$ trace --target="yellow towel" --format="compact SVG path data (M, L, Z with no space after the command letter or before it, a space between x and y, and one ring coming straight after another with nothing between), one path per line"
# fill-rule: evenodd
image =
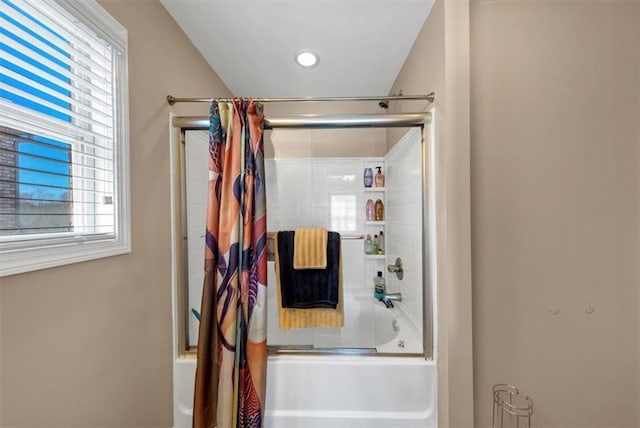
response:
M325 269L327 266L327 259L326 255L328 238L328 231L323 228L299 228L295 230L294 241L294 252L293 265L294 269Z
M303 309L293 308L283 308L282 305L280 285L280 279L279 258L277 233L273 240L274 243L276 284L278 312L279 320L279 328L283 330L291 329L304 328L320 327L339 328L344 326L343 287L342 262L342 256L340 253L339 276L339 282L338 287L339 297L336 309L324 308Z

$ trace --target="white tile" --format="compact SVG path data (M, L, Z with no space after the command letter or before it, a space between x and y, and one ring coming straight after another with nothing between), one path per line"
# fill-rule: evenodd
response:
M343 283L352 285L358 287L362 285L362 273L364 269L364 259L361 253L347 253L343 252L342 260L343 276Z

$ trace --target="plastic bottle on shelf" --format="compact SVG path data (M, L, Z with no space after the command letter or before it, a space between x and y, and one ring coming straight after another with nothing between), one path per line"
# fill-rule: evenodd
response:
M382 255L385 254L385 249L384 236L383 231L380 231L380 233L378 236L378 254Z
M379 166L375 168L379 169L375 176L375 187L384 187L385 183L385 179L384 175L381 170L382 167Z
M373 250L372 254L377 255L379 250L378 237L378 235L374 235L373 244Z
M385 280L383 276L381 271L378 271L376 277L374 277L374 297L377 299L382 299L384 295L385 291Z
M364 244L364 250L365 254L369 255L373 254L373 242L370 234L367 234Z
M374 204L373 200L369 199L368 199L366 203L366 220L369 221L373 221L375 215L374 212Z
M379 199L377 199L374 206L374 217L375 221L383 221L384 219L384 206L383 202Z
M373 181L373 176L372 169L370 168L365 168L364 171L364 185L367 189L368 188L372 187Z

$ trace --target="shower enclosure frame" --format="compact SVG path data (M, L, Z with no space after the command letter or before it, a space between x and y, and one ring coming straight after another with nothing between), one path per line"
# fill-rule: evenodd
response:
M435 239L435 207L431 206L430 202L435 191L435 180L433 156L434 145L432 123L432 112L388 114L360 114L320 115L318 114L264 118L264 130L281 129L338 129L361 128L408 128L417 127L421 128L422 166L422 242L423 254L422 285L423 351L422 355L427 360L434 360L434 310L435 296L432 272L436 265L435 252L436 245L429 238ZM189 350L186 342L189 311L185 296L188 283L187 273L186 224L184 217L186 202L182 185L185 181L184 162L174 162L172 170L177 172L178 177L172 179L172 217L173 231L172 238L175 252L173 280L176 285L173 304L174 318L177 323L177 335L178 355L183 358L195 358L195 351ZM209 130L209 116L180 116L170 113L170 119L173 159L182 159L185 141L185 131ZM310 355L314 352L290 350L269 351L269 353ZM168 96L169 103L190 100L200 102L207 99L178 99ZM371 356L394 356L401 357L405 354L384 354L378 353ZM270 101L291 101L288 99L276 99ZM427 100L432 101L433 94L429 94ZM326 101L341 100L347 99L326 99ZM405 355L415 357L416 353ZM311 99L299 99L304 102Z

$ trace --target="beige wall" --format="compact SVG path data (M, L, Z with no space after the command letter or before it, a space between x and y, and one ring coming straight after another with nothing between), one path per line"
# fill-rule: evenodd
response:
M170 199L169 152L169 107L164 99L168 93L177 96L229 96L229 92L160 4L154 0L121 1L101 0L101 4L129 31L132 228L133 234L133 250L131 254L2 278L0 288L0 380L2 411L0 426L131 427L172 427L172 361ZM171 109L178 114L189 115L206 114L206 106L181 104Z
M473 423L473 385L472 362L470 219L469 166L469 1L436 0L430 14L392 88L392 93L400 89L406 94L424 94L435 90L435 160L438 178L436 186L437 248L437 321L438 405L439 427L471 427ZM389 109L395 111L419 111L429 107L422 102L393 102ZM388 135L389 146L394 144L406 130L389 130Z
M385 129L361 128L359 129L330 129L314 130L306 129L302 130L280 129L265 132L265 157L270 158L315 157L362 157L385 156L387 139ZM307 114L325 114L329 115L346 114L365 114L380 113L384 111L373 100L364 102L343 102L265 103L264 112L266 117L282 117Z
M515 384L535 401L534 427L640 427L638 412L639 353L638 348L639 273L638 182L640 131L640 1L543 1L533 0L471 4L472 104L472 207L475 415L476 427L491 426L491 384L502 382ZM596 309L590 316L584 310L590 305ZM554 306L560 309L556 316L548 311Z
M367 129L341 129L305 130L277 129L265 132L265 158L305 158L328 157L382 157L386 152L386 131L382 129L365 128Z

